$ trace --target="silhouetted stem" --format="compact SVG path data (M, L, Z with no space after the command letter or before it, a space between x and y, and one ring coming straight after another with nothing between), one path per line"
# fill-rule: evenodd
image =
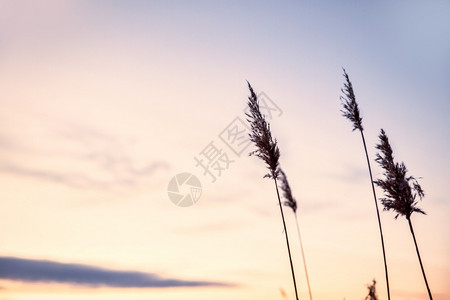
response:
M274 176L274 181L276 189L279 205L282 219L285 236L287 247L289 258L291 270L293 281L296 298L296 300L299 300L296 282L293 264L291 254L290 247L287 230L283 211L277 182L276 178Z
M298 235L301 249L302 256L304 267L308 288L310 300L312 300L312 294L309 279L306 262L303 245L301 235L298 220L297 215L295 212L295 217Z
M374 185L373 177L368 152L364 135L362 130L360 130L361 135L364 147L366 158L368 166L370 179L374 198L374 201L376 209L379 228L381 240L383 256L384 261L385 273L386 282L387 290L388 300L390 300L390 294L389 283L388 272L386 256L385 250L384 239L381 222L376 193Z
M411 220L410 221L410 217L407 217L408 222L411 233L412 234L415 246L419 261L421 269L428 292L429 298L431 300L433 299L432 296L427 280L422 262L415 236Z

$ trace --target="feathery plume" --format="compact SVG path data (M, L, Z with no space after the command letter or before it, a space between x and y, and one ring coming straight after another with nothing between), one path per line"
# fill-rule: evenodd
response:
M340 97L343 108L341 111L343 116L350 120L353 124L353 131L359 129L357 130L364 131L362 124L362 119L356 98L354 92L352 84L347 73L343 67L344 76L346 81L344 84L344 88L340 90L345 95Z
M350 81L349 77L344 68L343 69L343 75L345 79L344 86L341 90L344 96L340 96L341 101L343 109L341 111L343 116L350 120L354 126L352 131L359 130L360 132L364 149L368 168L373 197L376 211L381 243L384 264L386 285L388 300L390 300L390 288L389 283L388 268L385 249L383 232L382 227L380 215L375 188L374 184L370 161L364 134L364 130L362 124L362 119L351 81Z
M280 153L276 139L272 139L270 128L270 124L266 123L265 117L261 114L257 97L250 83L247 81L250 92L250 96L248 98L248 105L251 113L245 113L249 119L247 119L251 126L250 140L256 145L257 149L249 154L258 157L264 161L270 172L263 177L276 178L278 177L278 170Z
M424 196L424 192L416 178L412 176L406 176L408 170L403 162L399 163L394 162L393 152L389 142L389 140L384 130L382 128L379 137L380 143L375 146L380 152L376 154L376 161L384 170L385 180L379 179L375 180L375 184L383 189L385 198L380 199L386 211L392 210L397 213L395 219L400 215L404 216L408 219L414 211L425 215L424 211L416 206L418 204L417 197L421 200Z
M378 297L376 293L376 281L374 278L371 285L367 285L367 287L369 291L368 295L366 296L365 300L378 300Z
M291 270L296 299L298 300L298 294L297 287L291 253L289 240L283 211L277 181L279 173L279 162L280 152L275 138L273 140L270 129L270 125L266 122L265 118L261 113L257 96L249 82L247 81L250 92L250 96L248 98L248 105L250 109L250 113L246 114L248 118L247 120L251 126L251 132L249 135L252 142L256 145L257 149L249 154L258 157L264 161L270 172L263 177L271 178L274 180L283 226Z
M283 170L279 168L280 179L281 183L281 190L283 191L283 195L286 200L283 204L286 206L290 207L293 211L295 214L297 210L297 202L295 198L293 197L291 189L286 175Z
M404 216L407 220L412 235L421 269L422 273L430 300L432 300L432 295L427 280L420 254L411 220L411 216L413 212L425 214L423 210L417 207L417 196L421 201L424 196L424 192L417 179L412 176L407 176L407 169L404 163L396 163L394 160L393 151L390 145L389 140L384 130L382 128L379 137L380 143L375 146L380 151L376 156L376 161L384 170L383 174L386 179L377 179L374 183L383 189L385 197L380 200L387 211L392 210L397 213L395 219L400 215Z
M279 168L280 177L281 183L281 190L283 191L283 195L286 200L284 203L284 205L291 208L294 213L298 235L301 251L304 268L309 294L310 300L313 300L312 293L308 273L305 255L303 245L297 214L297 208L298 208L296 199L293 197L292 193L287 177L282 168Z

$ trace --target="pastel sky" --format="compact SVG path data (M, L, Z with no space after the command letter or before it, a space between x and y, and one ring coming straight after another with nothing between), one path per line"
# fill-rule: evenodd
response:
M299 204L299 217L314 299L363 299L367 294L367 286L375 277L379 299L386 299L382 256L375 211L360 136L340 114L340 90L343 86L342 66L349 72L362 113L369 153L373 162L379 130L384 128L392 143L396 159L404 161L411 174L419 178L427 196L418 204L428 215L413 215L412 219L431 290L436 299L450 300L450 253L448 180L450 139L450 25L448 1L146 1L0 1L0 300L152 299L243 300L294 299L282 225L272 180L262 178L266 172L263 162L247 155L253 146L237 157L218 136L238 117L245 119L244 110L248 94L246 79L282 111L268 119L281 151L281 162ZM407 222L390 211L382 213L393 300L427 299L426 290ZM178 207L168 199L168 181L183 171L196 175L203 185L200 200L191 207ZM214 183L194 161L211 142L233 161ZM285 210L301 297L309 298L292 211ZM382 170L373 163L374 177L381 178Z

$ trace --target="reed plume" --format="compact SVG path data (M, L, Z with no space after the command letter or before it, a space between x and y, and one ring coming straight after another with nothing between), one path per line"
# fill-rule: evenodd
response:
M312 300L312 293L308 273L304 250L300 230L297 214L297 209L298 207L296 199L293 197L292 193L287 177L282 168L279 169L281 185L281 190L283 191L283 195L286 200L283 204L288 207L291 208L294 214L295 218L298 236L300 244L302 257L303 261L304 269L306 277L309 294L310 300Z
M382 251L384 261L385 277L387 290L388 300L390 300L390 292L388 270L385 247L384 242L384 238L381 221L378 205L376 193L374 185L372 171L366 143L364 133L364 129L362 123L362 119L359 108L354 92L353 87L348 75L343 68L343 75L345 79L344 86L341 90L344 95L340 97L343 109L341 111L343 116L352 122L353 126L353 131L358 130L360 131L361 136L366 158L372 190L374 201L377 217L381 241Z
M248 104L250 111L246 114L248 118L247 120L251 126L250 140L256 145L257 150L250 153L250 155L256 156L264 161L269 171L264 177L273 178L275 185L283 226L291 270L296 299L299 299L298 294L289 241L284 215L281 202L277 181L279 173L279 161L280 153L276 139L273 139L271 134L270 125L266 121L264 115L261 113L257 96L249 82L247 82L250 93L248 100Z
M393 150L390 145L389 140L384 130L382 128L379 137L380 143L375 146L380 152L376 154L376 161L384 170L385 179L378 179L374 181L376 185L383 189L385 197L380 199L386 211L392 210L397 213L395 217L396 220L400 214L407 219L414 242L420 265L430 300L432 300L432 295L429 287L419 251L411 220L411 215L415 212L425 214L423 210L417 207L418 202L417 197L420 201L424 196L424 191L414 176L407 176L407 168L403 162L399 163L394 162Z
M250 113L245 114L250 118L246 120L250 123L251 127L250 140L256 145L257 149L249 154L258 157L264 161L270 172L263 177L277 179L280 153L276 139L272 139L270 124L266 122L265 117L261 114L257 97L249 82L247 82L251 94L249 98L248 104L250 111Z
M378 300L378 297L376 293L376 281L377 280L373 279L372 284L367 285L367 287L369 291L368 295L365 298L365 300Z

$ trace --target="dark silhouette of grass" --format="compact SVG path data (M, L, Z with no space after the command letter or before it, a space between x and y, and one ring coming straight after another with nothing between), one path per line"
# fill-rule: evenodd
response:
M312 293L308 273L307 267L301 235L300 230L297 214L298 205L296 200L293 196L287 177L281 167L279 170L280 173L281 189L283 191L283 195L286 200L283 205L290 207L294 213L296 224L298 236L300 244L302 257L303 261L304 269L306 277L309 294L310 300L313 300Z
M356 98L354 92L353 87L348 75L344 68L343 71L345 80L344 87L341 91L344 95L340 97L342 104L343 109L341 111L344 117L351 121L353 125L353 131L358 130L360 131L361 136L367 162L371 185L376 211L380 235L383 257L384 261L385 275L387 290L388 300L390 300L390 292L388 270L384 241L384 238L381 221L378 205L376 193L374 185L372 171L366 143L364 133L364 129L362 123L362 119Z
M365 298L365 300L378 300L378 297L376 293L376 281L377 280L373 279L372 284L367 285L367 287L369 291L368 295Z
M295 293L296 299L299 300L294 270L290 248L289 240L283 211L278 187L277 180L279 173L279 162L280 152L275 138L273 140L270 129L270 125L266 122L265 117L261 114L257 97L252 87L247 81L250 92L250 96L248 98L248 105L250 109L250 112L246 114L248 118L247 120L251 126L250 140L256 145L257 149L249 154L258 157L264 161L269 171L263 178L273 178L277 194L286 242Z
M403 162L399 163L394 162L393 150L390 145L389 140L384 130L382 128L379 137L380 143L375 146L380 151L376 156L376 161L384 170L385 179L378 179L374 181L377 186L381 187L384 191L385 198L380 198L385 210L392 210L397 213L395 220L400 214L407 219L414 242L420 265L430 300L432 300L432 295L429 287L419 251L411 220L411 215L415 212L425 214L423 210L417 207L417 196L421 201L424 196L424 192L416 178L412 176L407 176L407 168Z

